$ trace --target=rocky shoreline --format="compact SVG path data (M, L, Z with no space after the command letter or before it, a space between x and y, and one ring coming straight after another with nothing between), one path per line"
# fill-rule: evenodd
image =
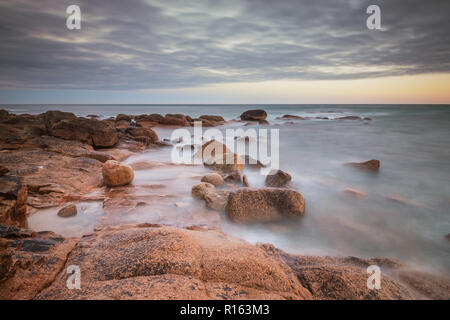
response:
M450 280L415 270L395 260L382 258L364 259L353 257L323 257L291 255L269 244L252 245L243 240L228 236L216 227L194 224L182 227L145 223L95 227L95 231L78 238L65 237L49 231L34 231L27 229L27 218L37 210L53 207L64 207L67 218L73 214L73 209L64 206L82 201L101 200L105 209L139 206L139 202L128 198L126 192L115 192L133 180L133 168L119 163L131 155L168 146L171 142L161 141L153 129L161 127L171 128L192 126L194 121L201 121L203 126L212 127L227 123L221 116L206 115L195 118L179 114L133 116L121 114L114 118L100 120L95 117L82 118L68 112L50 111L40 115L14 115L0 109L0 299L450 299ZM248 161L234 154L234 166L208 166L216 172L203 176L192 189L193 196L204 200L206 207L225 214L234 223L247 223L297 218L305 213L305 198L290 185L291 175L280 170L266 178L266 187L255 189L241 171ZM66 270L69 265L78 265L83 272L81 290L69 290L66 285L67 275ZM383 272L381 290L367 289L367 265L379 265ZM264 110L251 110L240 115L244 125L249 121L265 125L267 115ZM360 164L350 163L353 167L373 171L380 167L376 159ZM108 197L95 198L92 193L102 188L109 188ZM223 154L212 156L221 157L231 152L223 146ZM202 146L200 156L204 157L203 151L211 141ZM295 119L287 114L284 119Z

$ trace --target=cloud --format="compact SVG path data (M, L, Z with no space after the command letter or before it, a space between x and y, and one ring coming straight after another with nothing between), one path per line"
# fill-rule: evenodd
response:
M425 1L421 0L372 1L324 0L320 1L300 0L191 1L121 0L76 0L82 11L82 30L69 32L66 27L66 7L75 2L55 0L8 0L0 2L0 89L90 89L101 90L166 89L196 87L214 83L252 82L279 80L331 80L368 78L450 71L450 26L447 15L450 10L450 2L446 0ZM383 32L366 29L366 8L372 3L381 6Z

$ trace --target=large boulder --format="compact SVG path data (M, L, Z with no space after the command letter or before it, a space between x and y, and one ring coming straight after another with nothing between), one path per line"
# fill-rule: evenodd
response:
M194 157L202 159L204 165L212 167L215 170L225 173L233 172L235 171L242 172L244 168L244 164L240 156L234 153L229 149L225 145L218 141L213 139L203 144L201 149L197 151Z
M118 162L113 160L109 160L104 163L102 171L103 179L106 186L110 187L114 187L126 185L131 183L134 178L134 172L131 166L124 164Z
M217 173L209 173L207 174L201 178L202 183L203 182L207 182L212 184L216 187L222 186L224 184L224 180L222 176Z
M263 110L260 109L256 110L248 110L241 114L240 119L246 121L256 121L265 120L267 117L267 113Z
M181 114L166 114L166 115L162 120L161 118L160 123L166 125L185 126L188 124L187 120L185 116Z
M140 141L146 144L146 145L155 144L157 143L159 139L158 136L152 129L143 127L131 127L126 129L126 133L133 137L134 140Z
M261 222L278 221L286 217L298 217L303 215L305 210L305 199L299 192L290 189L274 188L264 188L260 189L246 188L242 188L230 193L226 208L226 212L229 218L233 221L239 223Z
M0 223L9 225L24 226L26 225L27 213L27 188L22 179L19 177L11 175L6 175L1 177L0 178Z
M53 125L63 120L73 120L77 119L76 115L70 112L54 111L48 111L41 115L42 116L44 120L45 126L48 132L51 132Z
M268 175L266 177L265 182L266 186L271 187L283 187L287 185L292 179L291 175L281 170L277 170L276 172L272 172Z
M108 147L114 146L118 141L118 136L115 126L110 122L93 119L78 118L73 120L63 120L52 126L51 133L52 136L68 140L75 140L92 145L97 148Z
M347 163L345 165L360 169L366 170L369 171L378 171L380 167L380 161L378 160L373 159L365 162L357 163L353 162Z

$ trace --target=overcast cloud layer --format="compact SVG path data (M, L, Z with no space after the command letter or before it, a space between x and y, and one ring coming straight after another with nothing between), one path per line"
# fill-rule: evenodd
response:
M194 87L212 83L241 82L288 79L293 80L368 78L384 76L450 71L450 0L392 0L388 1L366 0L279 0L172 1L168 0L89 0L83 1L39 0L1 0L0 5L0 89L44 88L49 89L142 89ZM66 6L78 3L82 12L82 30L69 32L66 27ZM374 31L366 29L366 8L371 4L379 4L382 10L382 31Z

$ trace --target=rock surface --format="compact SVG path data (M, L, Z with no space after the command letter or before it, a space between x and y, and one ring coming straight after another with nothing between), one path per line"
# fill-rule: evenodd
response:
M283 187L287 185L292 179L291 175L281 170L278 170L274 173L272 173L266 176L265 183L267 187Z
M104 163L102 171L103 179L106 186L111 187L116 187L126 185L132 182L134 178L134 172L131 166L124 164L118 162L113 160L109 160Z
M226 212L229 218L234 222L240 223L263 222L278 221L287 217L293 218L303 215L305 210L305 201L303 196L298 192L294 190L278 188L264 188L260 189L246 188L242 188L231 192L228 198L228 202L226 208Z
M8 175L0 177L0 223L4 224L20 226L25 226L27 215L27 209L26 205L28 192L22 178L11 175Z
M58 211L58 216L63 217L71 217L77 215L77 208L75 204L69 204L62 208Z
M240 119L244 121L254 121L265 120L267 117L267 113L263 110L258 109L256 110L248 110L241 114Z
M201 149L196 152L194 156L196 158L202 159L204 165L212 168L220 172L225 173L236 171L242 172L244 168L244 164L240 156L234 153L229 149L225 145L218 141L213 139L209 141L202 145Z
M213 184L216 187L222 186L224 184L224 180L222 176L217 173L209 173L202 177L201 182L205 182Z
M202 182L193 186L191 192L192 190L192 194L195 198L202 199L204 198L204 195L207 189L215 189L214 185L210 183L206 182Z
M345 165L361 169L371 171L378 171L380 167L380 161L378 160L373 159L365 162L357 163L353 162L347 163Z

